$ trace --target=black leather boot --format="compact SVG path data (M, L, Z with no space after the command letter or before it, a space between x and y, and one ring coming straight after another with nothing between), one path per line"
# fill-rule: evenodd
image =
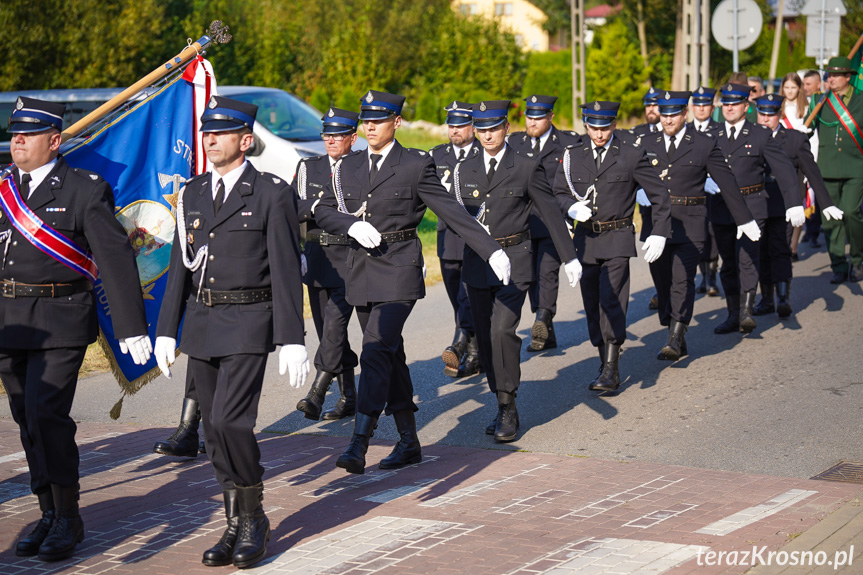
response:
M776 311L774 299L774 284L763 283L761 286L761 300L753 307L752 314L756 316L771 314Z
M234 486L237 493L238 509L239 514L238 521L239 525L237 538L233 553L233 565L241 569L248 568L262 560L266 554L266 549L270 536L270 525L262 507L263 489L262 483L250 487Z
M358 412L356 416L354 432L350 443L346 451L337 459L336 466L345 469L348 473L364 474L365 462L365 455L374 430L377 426L377 418Z
M708 282L707 295L710 297L715 297L719 296L719 291L716 280L716 276L718 271L718 258L710 261L708 268Z
M84 540L84 531L83 522L80 516L78 503L80 487L76 484L67 488L52 484L51 489L55 510L55 518L50 530L38 550L38 559L45 561L55 561L67 558L73 555L76 545Z
M726 304L728 312L727 318L720 324L714 328L714 333L719 334L733 333L738 331L739 327L740 301L740 294L736 295L726 295Z
M696 293L703 294L707 292L707 284L708 266L708 262L703 261L699 263L699 268L701 275L701 282L696 289Z
M296 408L307 418L315 421L319 420L327 391L333 380L336 376L336 374L324 371L318 371L315 379L306 397L298 402Z
M757 323L753 316L753 310L755 299L755 290L749 290L751 291L744 292L741 305L739 324L739 330L741 333L748 334L755 330Z
M37 555L40 547L47 536L53 524L55 517L55 507L52 492L50 488L40 493L36 494L39 502L39 507L42 512L42 516L35 526L31 533L18 541L16 547L16 556L27 557Z
M167 440L158 442L153 447L153 452L165 455L179 457L197 457L199 450L199 437L198 432L201 416L199 409L198 402L189 398L184 398L180 424L175 431Z
M515 394L503 392L498 392L497 394L499 409L499 414L494 434L494 440L499 443L506 442L510 442L516 439L519 426L519 418L515 402Z
M501 406L499 405L494 419L489 423L485 429L485 434L490 435L494 435L497 426L500 419L501 411Z
M668 337L666 343L657 356L657 359L675 361L686 354L686 346L684 336L687 329L687 324L671 319L668 331Z
M475 335L469 339L467 348L461 364L456 375L459 378L468 377L484 372L480 359L478 349L478 343Z
M527 349L530 352L537 352L547 348L547 341L549 338L549 327L552 321L552 315L550 310L543 308L538 308L536 314L536 318L531 330L531 341Z
M649 301L648 308L650 310L658 310L658 294L655 293L651 298Z
M620 346L615 344L605 344L605 356L601 374L590 384L589 389L595 391L616 391L620 384L618 364Z
M335 420L355 415L356 407L356 395L355 378L354 369L342 371L337 377L337 382L340 392L340 397L334 408L324 411L321 417L324 420Z
M223 495L227 523L227 527L217 544L213 547L204 552L202 562L205 566L221 566L230 565L233 561L233 554L237 541L239 529L239 511L237 493L236 489L225 489Z
M557 347L556 336L553 323L553 320L549 320L548 327L548 336L545 345L545 349L552 349Z
M466 329L461 328L457 328L451 345L446 348L442 354L442 359L445 365L445 374L452 376L456 374L459 368L460 364L468 346L469 335Z
M777 302L777 310L779 318L788 318L792 313L789 296L790 296L790 282L779 282L776 284Z
M383 459L379 465L379 469L397 469L408 465L420 463L422 459L421 448L417 434L415 416L413 410L402 410L404 411L394 412L393 416L400 438L390 455Z

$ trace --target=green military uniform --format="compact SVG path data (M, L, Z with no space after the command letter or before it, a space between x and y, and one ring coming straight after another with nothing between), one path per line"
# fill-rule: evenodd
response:
M827 237L832 270L836 274L848 274L849 267L845 254L846 235L850 250L851 266L859 267L863 261L863 215L860 210L863 199L863 151L857 146L863 146L863 140L857 132L857 143L851 136L840 120L837 112L828 100L817 115L815 124L819 137L818 164L832 200L845 214L842 220L824 220L823 225ZM863 92L850 85L841 100L856 125L863 126ZM860 280L852 269L852 280ZM819 98L812 97L813 108Z

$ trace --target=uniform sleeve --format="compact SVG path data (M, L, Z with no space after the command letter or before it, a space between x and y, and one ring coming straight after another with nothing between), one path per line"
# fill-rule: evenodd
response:
M107 182L101 180L89 197L84 224L84 232L100 271L99 275L108 298L115 336L119 339L147 334L147 324L138 270L134 253L125 230L114 214L114 201L113 194Z
M166 286L161 305L156 332L157 337L163 336L176 339L178 335L179 325L185 310L185 302L191 292L192 286L191 275L184 265L182 260L181 243L179 237L179 227L176 225L172 246Z
M800 169L808 180L809 186L813 189L817 203L820 209L835 205L827 190L820 170L813 156L808 138L805 134L800 133L798 148L798 161Z
M638 155L636 164L633 170L635 179L639 186L643 188L651 203L652 209L652 219L653 227L650 234L667 238L671 238L671 227L670 216L671 212L670 197L665 186L656 173L655 169L651 166L646 154L643 149L638 148L636 151Z
M544 166L539 162L533 172L529 182L528 191L531 199L539 211L541 218L546 225L555 247L563 262L568 262L576 257L575 249L563 216L560 212L549 184Z
M775 139L765 131L766 142L762 153L770 167L774 178L776 179L783 197L786 209L795 206L801 206L801 195L794 190L799 190L799 182L797 178L797 170L796 168Z
M746 203L744 196L740 192L740 187L721 150L718 143L715 139L710 139L710 150L707 160L707 168L711 178L715 180L721 191L721 195L735 222L738 226L752 221L754 218Z
M330 234L347 234L348 229L355 223L362 220L352 215L343 213L338 210L338 205L331 181L326 184L324 190L324 194L315 210L315 223Z
M299 226L296 195L292 187L284 186L274 194L272 205L268 213L266 238L273 296L273 342L278 345L295 344L304 344L303 297L301 278L300 249L298 234Z

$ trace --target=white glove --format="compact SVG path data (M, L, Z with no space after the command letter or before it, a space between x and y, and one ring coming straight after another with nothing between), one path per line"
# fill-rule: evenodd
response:
M503 249L499 249L490 256L488 260L488 263L499 280L505 285L509 284L511 273L511 262Z
M283 345L279 353L279 374L282 375L289 372L289 385L294 388L299 388L303 386L310 371L310 364L305 345L295 344Z
M759 241L761 236L761 231L756 221L752 220L744 224L737 227L737 239L740 239L744 234L753 242Z
M830 206L822 209L822 215L828 220L834 219L836 220L840 220L843 218L844 212L836 206Z
M803 206L794 206L786 210L786 221L791 223L792 227L800 227L804 225L805 221L805 212Z
M322 200L318 199L312 204L310 211L311 215L314 216L315 210L318 205L321 201Z
M705 180L704 191L707 193L714 195L720 192L719 188L715 181L710 177Z
M144 365L150 359L152 350L152 345L147 335L140 335L119 340L120 351L124 354L129 354L132 358L135 364L140 365Z
M422 276L424 280L426 279L427 275L427 269L425 263L423 263L422 268Z
M571 287L575 287L582 276L582 266L577 259L573 259L564 264L564 269Z
M308 268L306 256L303 254L301 254L301 275L306 275Z
M569 217L577 221L582 222L586 221L592 216L592 211L590 207L588 207L589 199L574 203L569 209L568 212Z
M651 203L646 194L643 188L639 188L636 193L636 201L640 206L647 207L651 206Z
M172 376L169 366L173 364L176 358L176 339L164 336L160 336L156 338L154 353L157 363L164 376L170 380Z
M357 240L363 247L371 249L380 245L381 241L381 235L372 224L364 221L359 221L353 224L352 224L347 233L350 236Z
M644 260L649 263L655 262L661 255L664 249L666 241L666 238L662 236L650 235L644 242L641 249L645 251Z

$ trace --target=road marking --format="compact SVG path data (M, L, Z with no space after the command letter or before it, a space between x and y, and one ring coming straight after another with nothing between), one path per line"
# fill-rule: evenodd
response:
M708 551L709 547L668 543L655 541L608 538L585 538L576 542L568 544L525 565L508 573L507 575L538 575L548 573L556 575L570 575L588 573L592 575L625 575L646 574L657 575L665 572L695 557L698 553Z
M652 512L629 522L624 525L624 527L648 528L656 525L666 520L680 515L699 506L692 504L678 504L662 510Z
M508 504L494 509L494 513L511 514L517 514L526 511L532 510L541 504L550 502L557 498L570 493L569 491L555 490L549 490L521 499L517 499Z
M560 519L571 517L582 519L594 517L609 510L644 496L666 488L683 481L683 479L671 480L664 479L665 475L622 492L612 495L555 518Z
M506 483L511 482L523 477L530 476L537 471L550 469L550 465L542 464L535 467L500 479L492 480L485 480L471 486L456 490L434 498L426 502L420 503L420 506L427 507L438 507L446 505L458 504L468 498L477 496L479 494L489 490L493 490Z
M394 488L375 493L358 499L358 500L367 501L375 503L387 503L397 499L411 494L424 489L430 485L442 480L439 479L424 479L414 482L413 484Z
M121 433L114 432L79 440L75 441L78 447L79 447L105 439L116 437L122 435ZM0 457L0 464L26 459L26 455L24 451L20 451L4 456Z
M817 491L793 489L768 501L755 506L747 508L696 531L696 533L722 536L775 514L806 498L818 493Z
M299 495L306 497L317 498L338 494L349 489L354 489L392 477L400 471L406 470L416 466L414 465L396 470L386 471L366 469L365 473L361 475L355 474L349 474L326 485L300 493ZM316 476L310 474L300 474L287 480L296 483L301 477L306 483ZM422 462L416 465L422 465L436 460L439 456L424 457ZM329 473L328 469L324 474Z

